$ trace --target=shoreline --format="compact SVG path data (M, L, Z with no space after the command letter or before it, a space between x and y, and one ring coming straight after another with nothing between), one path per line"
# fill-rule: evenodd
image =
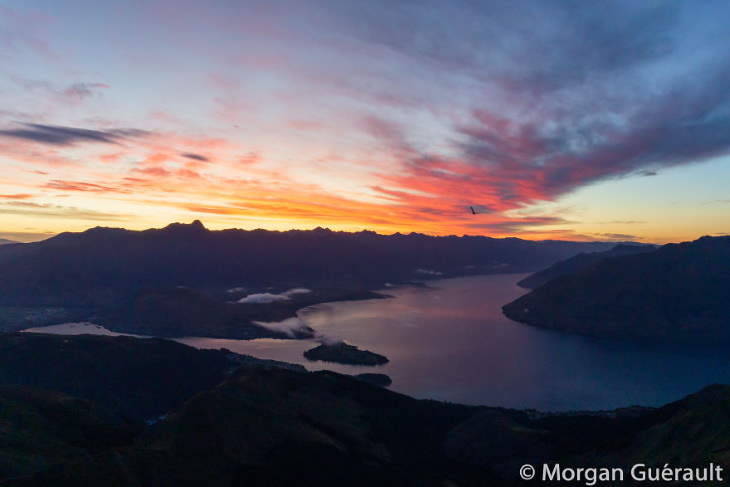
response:
M274 303L244 304L245 308L234 309L230 307L238 303L227 301L220 295L210 295L205 292L189 288L176 290L181 293L188 292L189 296L166 296L173 288L150 289L155 305L165 307L165 311L175 310L175 306L183 305L188 302L213 308L221 314L242 314L238 319L203 327L198 324L181 324L189 317L181 313L176 323L168 323L164 326L147 326L130 315L130 309L141 299L149 299L148 294L143 293L134 298L126 298L120 302L105 307L71 306L0 306L0 332L9 332L55 325L71 322L93 322L119 333L168 338L177 338L189 336L243 340L266 338L292 339L292 337L268 331L264 328L253 328L252 321L277 322L296 317L301 310L322 304L392 298L389 291L411 287L424 290L437 289L432 282L463 278L517 274L526 274L522 271L514 272L491 272L475 274L469 273L426 278L368 288L352 289L343 292L330 289L315 291L310 296L300 295L293 300ZM161 312L152 310L157 314Z

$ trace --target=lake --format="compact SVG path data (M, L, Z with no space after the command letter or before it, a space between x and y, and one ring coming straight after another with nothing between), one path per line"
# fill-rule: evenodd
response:
M248 341L186 337L177 341L201 348L224 348L258 357L303 364L310 370L327 369L345 373L379 372L387 374L394 380L391 389L417 397L462 403L555 411L615 408L632 405L657 406L680 398L713 382L730 383L730 356L725 349L680 350L669 346L651 346L575 335L536 328L511 321L502 315L501 306L527 291L515 285L525 274L504 274L428 281L428 287L406 287L383 290L393 298L321 304L301 310L298 317L322 334L342 338L348 343L387 356L391 363L376 368L307 361L301 354L316 344L312 341L276 340L271 339ZM93 327L90 332L104 332Z

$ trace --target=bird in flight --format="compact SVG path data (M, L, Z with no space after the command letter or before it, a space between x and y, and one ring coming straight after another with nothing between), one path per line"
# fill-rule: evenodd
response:
M470 207L472 214L476 214L476 212L472 206L470 206Z

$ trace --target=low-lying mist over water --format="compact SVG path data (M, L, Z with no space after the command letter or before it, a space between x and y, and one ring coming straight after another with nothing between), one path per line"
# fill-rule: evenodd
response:
M393 379L391 389L418 397L461 403L548 410L605 409L633 405L657 406L693 392L710 383L730 381L730 355L723 349L695 351L667 346L642 344L587 337L531 327L506 319L500 307L524 293L515 283L526 276L519 273L429 281L429 287L389 288L390 299L328 303L300 310L298 318L265 325L290 330L311 326L316 334L313 340L234 340L188 337L177 341L201 348L226 348L238 353L302 364L311 370L327 369L352 374L367 372L385 373ZM386 356L391 363L376 367L353 366L309 361L301 355L317 341L340 340Z

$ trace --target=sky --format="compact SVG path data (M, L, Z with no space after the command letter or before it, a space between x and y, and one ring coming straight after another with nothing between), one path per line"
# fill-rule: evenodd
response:
M209 228L309 229L321 226L336 230L491 236L539 239L675 242L730 233L730 38L727 34L730 1L605 0L515 1L435 0L130 0L111 2L72 0L0 0L0 238L33 242L61 232L104 226L140 229L199 219Z

